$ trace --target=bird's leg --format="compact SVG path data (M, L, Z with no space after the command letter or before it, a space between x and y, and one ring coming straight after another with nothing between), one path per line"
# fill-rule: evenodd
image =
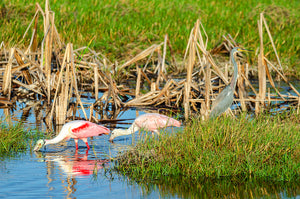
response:
M76 148L76 152L78 149L78 139L75 138L74 140Z
M87 138L82 138L81 141L82 139L85 143L87 147L87 150L91 149L90 148L89 144L88 143Z
M85 141L87 148L88 151L90 148L90 147L87 141L86 143Z

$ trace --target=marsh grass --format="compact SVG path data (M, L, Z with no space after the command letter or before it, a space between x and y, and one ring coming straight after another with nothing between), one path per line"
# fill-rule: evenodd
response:
M250 118L244 115L236 119L221 117L215 120L205 121L195 118L187 123L184 130L171 134L162 134L158 139L148 139L144 142L139 143L134 149L129 151L122 155L117 159L116 170L127 175L137 180L152 179L150 180L169 178L181 178L187 180L193 180L202 181L206 179L235 179L239 181L246 179L255 179L271 181L286 181L299 180L300 173L300 148L299 143L300 139L299 126L300 115L294 113L283 113L275 116L267 115L262 115L255 118Z
M23 152L27 150L28 144L31 145L37 138L41 136L41 132L32 130L26 130L22 124L21 123L15 124L5 124L3 121L0 125L0 158L9 157L17 155L21 152Z
M298 34L300 26L299 19L300 15L298 11L299 1L271 0L264 0L259 2L252 0L246 2L208 1L183 0L179 2L175 1L143 1L127 0L123 1L111 0L101 1L97 0L77 1L66 0L64 1L51 1L51 8L55 13L55 21L63 41L74 43L76 48L91 42L90 47L103 52L112 60L122 57L129 57L154 43L161 43L166 33L168 34L174 50L179 58L184 54L190 31L196 20L200 18L207 32L209 38L208 49L212 49L216 45L220 44L223 35L231 34L238 42L250 49L256 50L259 45L259 37L257 25L259 13L263 12L268 22L278 52L284 64L290 68L299 67L299 53L300 47ZM45 0L31 0L27 1L13 0L4 0L0 5L0 29L3 30L0 35L0 42L4 41L11 46L17 43L28 45L31 33L27 34L28 38L22 39L23 34L34 14L34 6L37 1L43 8ZM265 54L272 52L272 45L265 45ZM39 40L43 38L42 31L39 31ZM265 43L269 42L266 37Z

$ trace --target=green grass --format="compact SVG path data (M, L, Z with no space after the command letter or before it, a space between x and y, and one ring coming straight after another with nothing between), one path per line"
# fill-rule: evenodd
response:
M32 142L38 138L41 134L41 133L36 131L30 130L26 130L21 123L15 124L14 125L10 124L6 124L2 121L0 124L0 158L9 157L17 155L22 152L26 151L27 148L30 141Z
M299 69L300 39L299 33L300 25L300 1L270 0L257 1L253 0L245 1L206 1L194 0L172 1L146 1L126 0L122 1L112 0L63 1L53 0L50 7L55 13L55 22L63 41L74 43L75 47L86 46L90 42L92 48L104 52L111 60L123 58L134 55L138 52L154 43L162 42L165 34L169 35L170 40L177 57L182 58L185 50L190 32L196 20L200 17L209 37L208 49L212 49L216 45L220 44L223 35L228 33L235 37L237 42L248 48L257 50L259 46L259 38L257 24L260 12L264 11L271 32L276 46L285 68L290 70ZM17 0L4 0L0 5L1 10L0 25L1 32L0 41L4 41L11 46L17 43L28 45L31 32L23 42L21 38L34 14L35 3L39 2L44 8L44 0L29 0L25 1ZM265 32L265 54L272 52L270 43ZM42 40L42 24L40 23L39 39ZM276 60L274 55L270 55L272 60Z
M282 113L276 116L265 115L254 118L249 118L242 116L237 119L222 117L212 121L202 121L198 119L193 119L185 125L184 131L176 133L163 135L156 139L148 139L144 142L140 143L132 150L120 156L117 162L116 170L120 172L128 175L132 178L137 180L175 178L179 178L192 181L202 181L208 179L251 179L264 180L278 182L300 180L300 136L299 129L300 115L295 113L287 114Z

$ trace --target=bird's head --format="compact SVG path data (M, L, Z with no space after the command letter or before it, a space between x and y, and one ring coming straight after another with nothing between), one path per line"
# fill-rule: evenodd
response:
M117 137L121 135L122 135L123 130L121 129L114 129L111 133L111 135L109 141L111 142Z
M45 144L45 140L43 139L39 139L41 140L38 140L33 150L35 151L39 151Z

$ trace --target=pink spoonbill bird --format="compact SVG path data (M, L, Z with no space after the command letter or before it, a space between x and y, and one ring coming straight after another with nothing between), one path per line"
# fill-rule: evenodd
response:
M76 150L78 150L78 139L80 139L84 141L86 145L88 150L90 149L87 139L89 137L96 136L104 134L109 134L110 130L107 128L103 126L87 121L80 120L77 120L65 123L60 132L55 138L51 139L42 139L38 140L34 148L34 151L38 151L44 146L50 144L55 144L62 141L63 140L68 140L73 137L76 146Z
M159 134L159 129L162 128L172 126L179 127L181 126L181 122L177 120L164 115L159 114L155 113L147 113L136 118L132 125L127 129L114 129L111 134L109 141L113 141L115 138L119 136L132 134L137 131L141 129L154 132L158 134Z

